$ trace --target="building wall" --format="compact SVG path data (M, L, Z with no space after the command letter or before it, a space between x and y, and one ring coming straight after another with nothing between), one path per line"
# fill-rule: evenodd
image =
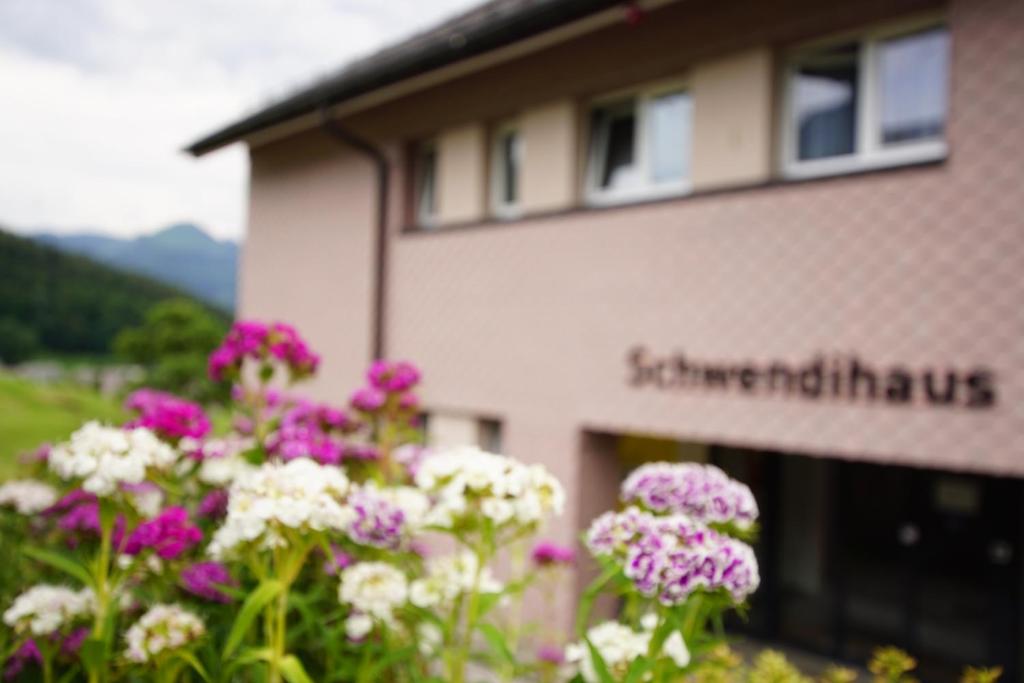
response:
M1024 5L1019 0L954 0L947 9L953 45L948 140L951 152L944 163L801 183L765 184L774 130L755 120L773 109L763 71L781 43L932 5L929 2L680 3L642 25L644 38L620 28L415 96L348 121L363 132L387 142L397 164L398 149L412 138L463 129L463 137L441 136L463 152L463 167L487 164L451 141L482 140L479 123L650 78L686 72L724 115L709 115L696 101L697 121L708 120L709 139L698 143L697 159L714 157L712 146L735 146L736 157L705 167L707 189L745 181L747 187L649 204L553 213L509 223L407 234L399 205L405 190L395 190L392 213L387 314L388 356L414 359L426 372L423 397L430 410L501 418L506 453L546 464L569 486L567 516L550 533L566 542L612 497L619 473L604 433L649 433L689 441L1024 476ZM364 161L338 151L315 131L253 150L251 219L242 280L242 314L295 322L327 356L319 393L336 400L356 384L369 352L372 174ZM987 368L996 373L996 405L986 409L811 399L696 388L655 389L631 386L627 355L637 344L655 352L715 361L782 361L800 366L819 353L853 354L877 367ZM544 209L571 209L580 182L566 191L567 168L552 165L550 188L524 183L524 200ZM528 112L522 120L570 152L579 145L566 136L566 110L557 106L533 123ZM458 220L472 220L482 209L485 191L454 191Z
M260 148L252 153L248 229L242 256L239 317L283 321L296 325L315 349L323 353L323 362L317 378L308 385L311 395L340 402L360 383L370 354L374 224L373 219L374 177L369 163L318 131Z

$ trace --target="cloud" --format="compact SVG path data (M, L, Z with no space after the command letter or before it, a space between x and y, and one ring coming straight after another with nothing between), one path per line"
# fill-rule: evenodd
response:
M243 230L247 164L243 148L236 147L196 161L179 154L181 145L351 60L471 4L473 0L302 0L177 0L5 0L0 3L0 81L5 87L0 141L0 223L26 230L43 228L65 231L93 228L123 235L147 232L178 220L194 220L221 237L241 237Z

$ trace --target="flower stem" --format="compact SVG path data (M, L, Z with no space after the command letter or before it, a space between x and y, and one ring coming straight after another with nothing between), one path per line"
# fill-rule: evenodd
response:
M109 573L112 550L112 542L113 528L116 522L116 516L108 511L104 510L105 502L101 500L99 514L101 531L100 548L94 575L95 615L92 633L92 639L106 641L109 635L105 633L107 624L110 598ZM103 668L90 667L89 674L89 683L99 683L107 678L104 664ZM102 659L106 663L106 656Z

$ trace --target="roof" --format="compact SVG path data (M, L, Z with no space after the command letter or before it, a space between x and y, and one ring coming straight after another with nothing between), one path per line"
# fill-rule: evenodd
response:
M594 13L622 3L622 0L490 0L434 27L349 64L304 88L195 141L185 148L188 153L199 156L257 132L372 91L484 53L566 24Z

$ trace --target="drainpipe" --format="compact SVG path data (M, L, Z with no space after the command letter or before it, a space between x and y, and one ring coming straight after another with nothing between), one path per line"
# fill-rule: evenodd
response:
M373 294L371 361L384 357L385 343L385 314L388 254L387 211L389 196L389 163L384 153L376 146L364 138L357 135L332 118L329 108L323 104L320 108L321 129L332 139L355 150L365 156L374 164L377 176L376 189L376 216L375 259Z

